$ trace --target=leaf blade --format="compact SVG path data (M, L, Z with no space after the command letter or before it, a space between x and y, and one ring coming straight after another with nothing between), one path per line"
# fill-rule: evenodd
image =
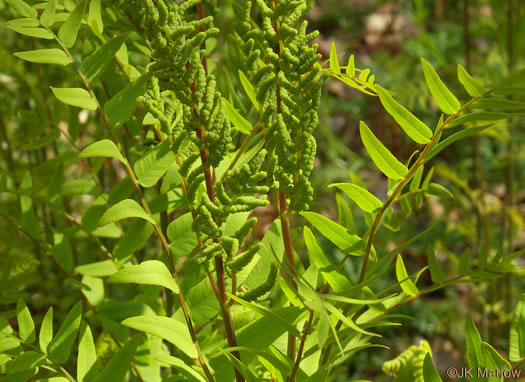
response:
M354 256L364 256L364 249L365 245L363 241L359 236L350 234L344 227L321 215L313 212L301 212L301 215L307 219L316 229L344 252Z
M82 63L81 70L84 74L86 78L90 83L102 75L113 59L113 58L127 38L127 34L122 34L113 38L98 48Z
M148 188L154 186L158 181L166 172L170 166L176 159L175 153L171 150L169 141L166 138L165 140L141 156L134 164L134 170L140 184L144 187Z
M429 142L433 135L431 129L427 126L410 112L396 101L393 98L385 89L378 85L375 85L375 89L385 110L391 115L410 138L417 143L424 144Z
M108 283L135 283L143 285L156 285L164 287L171 290L175 293L179 293L179 289L178 286L174 280L165 264L157 260L148 260L135 265L127 266L110 276L107 280Z
M196 359L197 357L197 353L190 336L187 327L183 324L175 319L170 317L154 316L136 316L125 319L121 323L122 325L133 329L159 337L173 344L191 358Z
M88 324L84 321L83 321L80 328L78 349L77 368L77 382L92 382L97 373L97 359L96 350L91 330Z
M341 70L339 64L338 59L335 42L332 42L331 46L330 55L330 70L336 73L337 74L341 74Z
M409 295L413 296L419 293L419 290L414 283L409 277L407 272L401 255L398 255L396 262L396 276L399 283L403 291Z
M124 199L111 207L105 212L99 220L98 223L99 226L103 226L124 219L132 217L140 218L148 221L153 224L156 224L152 217L146 213L142 207L134 200L130 199Z
M22 16L30 18L36 18L37 16L37 11L22 0L4 0L13 7L13 9Z
M458 64L457 71L458 78L460 82L471 97L476 97L481 95L487 91L480 83L470 76L470 75L462 65Z
M525 294L522 294L517 306L515 309L512 320L509 341L509 359L513 362L518 362L524 358L525 358Z
M127 162L117 147L112 141L107 139L105 139L95 142L87 147L79 153L79 158L100 157L112 157L117 159L124 164L127 164Z
M71 48L74 44L76 40L77 36L85 10L86 5L86 1L82 0L73 10L67 19L64 23L59 30L58 35L59 40L63 43L66 48Z
M374 195L367 190L355 184L343 183L330 184L329 187L337 187L342 191L352 200L358 205L361 210L371 213L382 207L383 203Z
M304 237L308 252L309 257L311 262L314 263L321 273L332 289L337 293L350 288L352 286L348 279L339 271L338 271L334 265L322 250L311 230L305 226L303 232Z
M65 363L69 358L72 346L76 338L80 326L82 313L82 301L79 301L70 311L67 315L57 333L48 346L48 353L50 357L59 363Z
M89 110L97 110L97 104L92 98L89 92L82 88L58 88L50 87L53 93L57 99L65 104Z
M71 63L70 58L60 49L53 48L51 49L41 49L29 51L16 52L14 55L19 58L29 62L48 64L54 64L61 65L65 66Z
M446 114L454 114L461 106L457 99L442 81L430 63L423 58L421 58L421 62L425 79L428 87L434 99L442 111Z
M128 340L124 346L115 354L102 371L92 382L121 381L122 381L129 369L139 343L141 338L137 335Z
M108 117L110 125L114 128L117 128L123 125L134 113L137 103L137 98L145 93L148 80L149 80L150 74L146 73L128 85L112 97L103 107L104 112Z
M394 179L401 179L408 173L409 169L396 159L390 152L375 136L365 123L361 121L360 124L360 134L364 145L371 158L379 170L389 178Z
M31 314L28 308L20 297L17 302L17 319L19 330L19 338L29 343L32 343L36 340L35 327Z
M39 338L39 346L41 350L44 354L47 354L47 349L49 344L52 340L53 336L53 309L51 306L46 313L44 317L40 327Z
M229 101L224 98L221 98L223 104L225 108L226 113L233 124L239 131L245 134L249 134L254 127L233 107Z

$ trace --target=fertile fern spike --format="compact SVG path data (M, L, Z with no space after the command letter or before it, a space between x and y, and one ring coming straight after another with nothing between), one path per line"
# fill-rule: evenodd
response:
M251 83L255 87L257 100L262 106L261 120L266 130L267 146L269 161L267 169L269 186L285 193L290 202L290 208L299 211L308 209L314 193L309 181L313 167L316 149L313 132L319 123L317 115L319 107L322 84L325 79L316 63L322 58L317 51L317 45L311 43L317 36L318 32L306 33L307 22L297 23L304 14L307 7L304 1L280 0L255 0L262 14L262 29L255 27L246 20L250 7L246 2L240 7L246 11L239 27L237 43L247 58L256 50L257 40L265 40L275 47L262 50L260 55L265 63L260 60L250 65L247 70ZM252 25L251 32L248 31L248 25Z
M255 288L251 289L246 292L239 294L239 297L247 301L251 301L255 300L269 292L274 286L276 282L277 276L277 268L272 262L270 269L267 279L264 283L260 285Z
M426 354L431 352L430 346L427 341L421 340L418 346L412 345L398 356L390 361L386 361L383 365L382 370L389 375L396 377L394 381L403 382L401 381L410 380L416 382L424 382L423 371L423 365Z
M253 23L250 16L251 12L252 4L251 0L245 0L234 5L234 9L236 17L235 31L233 35L233 43L238 47L241 54L241 65L243 65L244 72L250 76L256 68L256 64L261 55L261 49L258 49L257 46L262 46L262 33Z
M268 193L268 187L260 184L267 177L263 167L267 151L262 150L247 163L229 172L224 181L213 184L213 173L232 148L232 130L213 74L208 74L203 60L207 53L203 48L205 40L217 34L219 29L213 28L213 16L200 18L194 14L194 7L201 1L191 0L179 4L175 1L159 0L155 4L150 0L133 0L128 2L119 1L118 5L127 12L131 20L144 26L141 30L151 46L152 63L147 67L151 77L146 94L139 99L151 114L159 120L162 132L171 136L173 149L178 155L181 162L180 173L187 181L186 195L195 212L192 228L201 238L203 243L194 254L194 261L205 264L209 272L214 266L212 259L218 256L225 260L227 272L238 272L248 264L259 249L258 245L244 246L244 242L257 219L250 219L232 236L224 236L226 222L231 213L250 212L257 207L267 205L268 201L257 197ZM249 57L250 65L255 65L261 51L256 48L257 35L249 18L251 6L246 2L244 10L244 24L237 35L237 41L243 41L242 51ZM269 281L249 292L256 298L272 288L273 284ZM236 255L241 247L246 249L242 254ZM206 187L202 186L205 179L208 183Z

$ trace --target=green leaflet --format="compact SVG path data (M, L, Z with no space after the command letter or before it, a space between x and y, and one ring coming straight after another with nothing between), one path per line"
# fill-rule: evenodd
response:
M75 43L85 9L86 5L86 1L82 0L75 8L71 13L68 18L59 30L58 35L59 40L63 43L66 48L71 48Z
M445 280L445 276L441 267L437 261L433 248L429 248L428 255L428 263L431 275L431 278L434 283L439 284L443 283Z
M334 42L332 42L330 53L330 70L336 73L337 74L341 74L341 70L339 65L337 53L336 48L336 46Z
M413 296L419 293L419 290L411 279L409 278L401 255L398 255L396 261L396 276L399 283L403 291L409 295Z
M344 252L354 256L364 256L364 249L365 245L363 241L359 236L350 234L347 229L327 218L319 214L312 212L301 212L301 215L309 221L316 229Z
M509 359L513 362L518 362L524 358L525 358L525 294L522 294L519 302L514 312L511 327L509 341Z
M177 163L173 162L168 168L162 182L160 192L161 194L165 194L173 189L182 183L182 178L179 172L179 167Z
M42 137L37 138L35 141L23 144L21 148L25 150L37 150L42 148L56 141L60 136L60 130L58 129L53 129L47 134Z
M475 108L485 109L502 110L525 110L525 103L501 98L483 98L473 103L472 107Z
M84 60L81 67L81 71L85 76L88 82L92 82L102 75L113 59L113 58L124 42L127 38L127 34L122 34L113 38L95 50L88 58Z
M14 53L15 56L29 62L50 64L67 65L71 63L70 59L62 50L53 48L55 49L43 49L28 51L18 52Z
M424 144L429 142L433 135L431 129L400 104L395 101L388 91L376 84L374 88L375 89L385 110L391 115L410 138L417 143Z
M184 215L180 216L170 223L167 228L167 235L171 243L170 245L175 256L178 257L186 256L190 252L197 246L197 238L192 229L193 219L190 211Z
M87 20L88 24L92 27L95 32L100 35L103 33L103 24L101 12L101 0L91 0L89 3L89 8Z
M169 141L167 139L157 145L152 149L147 152L140 158L136 162L134 166L134 170L140 184L146 188L151 187L156 184L161 177L162 177L169 167L176 159L175 153L171 150Z
M465 275L469 273L470 273L470 249L471 248L467 247L462 254L459 261L458 269L458 273L461 275Z
M49 40L54 38L53 34L49 32L45 29L41 28L22 27L14 25L6 25L6 27L20 34L25 35L31 37L46 39L50 39Z
M225 108L226 113L233 124L240 132L245 134L249 134L253 128L253 127L230 103L227 99L221 98L223 104Z
M104 277L109 276L115 273L119 269L117 269L114 261L107 259L109 260L105 260L84 265L78 266L74 270L74 272L84 275L96 277Z
M424 160L425 164L427 162L440 152L453 143L457 141L472 135L477 134L494 125L490 124L488 125L468 128L460 131L448 137L442 141L438 144L433 146L425 157Z
M253 86L248 79L245 74L241 71L238 72L241 84L247 95L250 100L256 109L257 110L261 109L260 108L260 104L257 100L255 92Z
M195 359L197 358L197 354L186 325L173 318L169 317L156 316L138 316L128 318L121 322L122 325L133 329L159 337L173 344L191 358Z
M350 76L351 77L355 77L356 72L355 69L355 62L354 55L350 55L348 63L346 69L346 74Z
M5 24L6 27L10 25L14 26L23 27L37 27L41 24L35 19L31 18L18 18L16 19L8 20Z
M294 336L300 336L300 332L296 328L281 317L272 313L271 311L255 303L245 301L240 298L229 293L227 293L228 297L232 299L243 306L255 312L273 322L273 323L278 325Z
M434 99L442 111L446 114L454 114L461 106L459 102L442 81L432 66L425 59L421 58L421 62L426 82L429 89Z
M57 262L68 274L72 271L74 262L73 255L69 242L67 238L64 234L57 232L53 233L54 245L52 251L53 256Z
M304 238L308 251L308 255L311 262L314 263L330 286L333 290L337 293L350 288L352 286L348 279L339 271L338 271L334 265L322 250L313 234L309 228L305 226L304 229Z
M45 363L45 357L44 355L34 351L25 351L18 356L14 359L10 361L5 364L5 372L12 375L10 376L12 377L11 381L25 381L28 379L22 379L19 375L17 378L13 378L15 373L25 372L29 370L32 370ZM8 380L9 376L5 378L2 378L3 381Z
M215 317L220 311L220 306L208 278L204 278L195 285L192 286L189 292L185 294L186 301L191 312L191 318L195 325L201 325L205 324Z
M98 372L97 365L97 356L92 334L90 327L85 321L83 321L80 328L79 335L78 353L77 362L77 382L89 382L93 381Z
M454 196L451 192L441 185L436 183L430 183L426 189L425 192L428 194L435 195L445 199L450 198L450 199L454 198Z
M122 155L118 148L112 141L107 139L103 139L92 144L87 147L78 154L79 158L100 157L112 157L117 159L121 162L126 165L127 163L126 159Z
M53 309L51 306L46 313L42 321L39 334L39 346L41 351L45 354L47 354L47 348L53 337Z
M467 357L468 363L470 367L484 367L484 358L481 349L481 343L482 341L479 333L471 317L469 315L466 322L466 341Z
M360 124L360 134L364 145L371 158L379 170L389 178L394 179L401 179L408 173L409 169L396 159L390 152L374 135L365 123L361 121Z
M84 275L81 280L81 289L83 294L86 298L89 303L93 306L98 306L103 302L105 293L104 288L104 283L101 278Z
M0 338L0 352L3 352L17 348L20 344L20 340L10 337L4 337Z
M425 357L423 365L423 369L424 381L427 382L442 382L442 380L434 366L432 360L431 354L427 353Z
M135 200L130 199L126 199L119 202L108 209L100 219L98 222L98 226L103 226L124 219L132 217L140 218L148 221L153 224L155 224L154 219L148 214L144 210Z
M469 114L463 115L457 118L447 125L447 128L449 128L473 121L488 121L508 119L514 116L518 116L523 113L516 113L494 112L475 112Z
M144 247L144 246L154 231L154 227L145 220L138 220L128 227L124 235L118 242L113 251L114 257L123 263L127 262L132 256L134 252Z
M126 342L126 343L112 358L102 371L92 382L95 382L122 381L129 370L138 345L141 339L141 336L135 336Z
M472 78L462 65L458 64L457 71L458 78L461 83L464 87L468 94L472 97L476 97L481 95L487 91L479 82Z
M338 309L334 306L329 303L328 302L325 306L325 307L347 326L353 330L364 335L372 336L381 337L380 335L370 332L367 331L362 329L349 318L345 315ZM335 338L337 338L336 334L334 333Z
M338 215L339 223L343 226L348 229L351 234L358 234L356 229L355 224L351 210L348 204L341 195L342 194L336 193L336 201L338 208Z
M68 105L74 106L90 110L97 110L97 104L88 91L82 88L57 88L51 87L51 89L58 100Z
M143 285L157 285L169 289L175 293L179 293L179 289L177 285L165 264L157 260L148 260L136 265L132 265L125 267L109 277L107 281L109 283L135 283Z
M365 189L359 186L354 184L342 183L338 183L329 185L329 187L336 187L346 193L350 199L354 201L363 211L371 213L382 207L383 203L376 197Z
M323 299L328 300L330 300L342 302L349 304L362 305L368 305L381 304L382 302L392 298L392 296L388 296L384 298L380 299L358 299L332 294L325 294L327 295L323 295Z
M18 298L17 305L17 319L19 334L19 338L29 343L33 343L36 339L35 330L35 326L30 312L24 301Z
M32 206L33 205L31 197L25 195L20 197L20 209L22 214L21 219L21 225L32 238L36 239L40 239L40 231L37 219L34 210ZM26 171L23 176L22 181L18 190L23 193L32 193L32 179L30 171Z
M484 366L489 370L511 370L512 368L509 362L502 357L491 345L485 342L481 342L481 347L482 353L484 357ZM489 381L503 381L503 378L501 376L498 378L489 378Z
M64 320L60 328L48 347L48 353L51 358L61 364L66 362L69 358L72 346L75 341L81 323L82 309L82 301L79 301L70 311Z
M184 363L181 359L172 356L166 355L161 355L156 357L156 360L167 364L173 366L185 376L189 382L206 382L206 379L189 366Z
M111 98L104 106L104 113L108 116L109 122L112 127L117 128L121 126L132 116L136 106L138 97L144 95L150 75L151 74L147 73L128 85Z
M46 26L50 27L54 23L56 10L57 0L48 0L47 3L46 7L42 14L40 18L41 23Z
M421 184L422 175L424 170L424 166L419 166L414 175L410 183L409 191L414 192L418 190Z
M14 10L22 16L32 18L36 18L37 16L37 11L30 6L22 0L5 0Z

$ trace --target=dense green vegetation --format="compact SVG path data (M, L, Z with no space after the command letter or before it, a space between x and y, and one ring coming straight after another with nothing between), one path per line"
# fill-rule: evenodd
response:
M522 122L525 109L525 70L520 69L525 28L519 22L524 7L515 0L436 1L153 0L0 0L2 66L0 70L0 239L0 382L7 381L360 381L441 381L471 367L478 381L517 379L525 360L525 301L522 256L524 252Z

